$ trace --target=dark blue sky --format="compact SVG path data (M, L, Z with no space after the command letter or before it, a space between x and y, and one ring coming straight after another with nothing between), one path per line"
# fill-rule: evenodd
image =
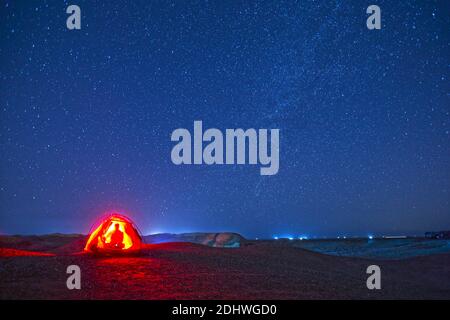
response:
M275 235L329 235L382 233L397 234L450 228L450 18L448 1L375 1L382 9L382 30L369 31L366 26L366 8L374 1L76 1L2 1L0 11L0 233L87 232L97 217L108 211L116 210L132 217L143 232L236 231L250 237L269 237ZM280 170L276 176L260 176L258 166L175 166L170 159L172 130L182 127L192 130L194 120L202 120L205 128L280 128ZM80 5L82 30L69 31L66 27L66 9L69 4Z

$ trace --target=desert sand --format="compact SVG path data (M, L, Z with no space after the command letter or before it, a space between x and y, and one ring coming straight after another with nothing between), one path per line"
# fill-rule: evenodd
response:
M198 244L177 242L146 245L141 255L134 257L99 257L81 252L87 237L76 235L55 235L42 237L0 237L0 299L426 299L450 299L450 254L444 253L398 260L377 260L327 255L288 245L282 241L247 241L238 248L216 248ZM366 268L373 264L380 265L382 273L382 290L368 290L366 286ZM66 286L66 267L73 264L81 266L81 290L68 290Z

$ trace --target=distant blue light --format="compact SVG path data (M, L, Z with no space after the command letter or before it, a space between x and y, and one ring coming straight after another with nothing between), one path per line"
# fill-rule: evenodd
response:
M278 240L278 237L276 236L273 238L276 240Z
M293 237L289 237L289 240L293 240Z
M369 235L368 239L369 238L371 240L373 240L374 236L373 238L373 235Z

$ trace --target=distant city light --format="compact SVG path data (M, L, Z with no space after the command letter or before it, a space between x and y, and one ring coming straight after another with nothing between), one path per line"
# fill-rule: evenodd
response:
M373 240L374 236L373 238L373 235L369 235L368 239L369 238L371 240Z
M296 237L297 236L283 235L281 236L273 236L273 239L276 240L288 240L292 241L297 239L302 240L308 240L309 238L308 236L304 236L304 235Z

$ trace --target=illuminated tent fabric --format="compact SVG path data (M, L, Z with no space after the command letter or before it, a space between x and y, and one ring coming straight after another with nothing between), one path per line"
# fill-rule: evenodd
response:
M127 217L117 214L113 214L102 220L102 222L91 232L86 244L84 250L90 252L121 253L133 252L141 250L142 245L142 239L137 229L132 221Z

